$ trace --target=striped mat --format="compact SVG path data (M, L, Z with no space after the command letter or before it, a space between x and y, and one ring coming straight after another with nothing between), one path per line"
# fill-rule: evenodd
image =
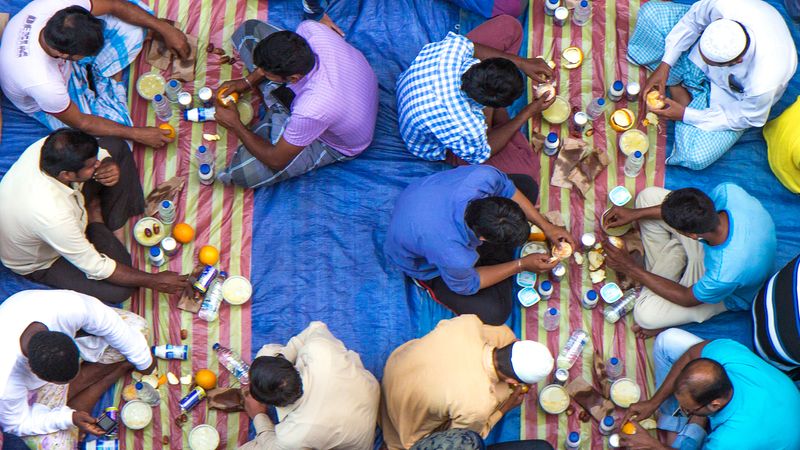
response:
M196 263L196 251L203 245L210 244L220 249L221 257L218 267L232 275L250 276L253 192L221 185L206 186L199 183L197 162L193 154L201 143L216 153L216 168L222 168L237 148L238 140L213 122L195 123L180 121L175 114L170 122L176 129L178 136L174 142L162 149L153 150L137 144L134 153L142 178L144 192L148 193L160 183L175 176L186 177L186 184L177 203L178 213L177 222L186 222L194 227L196 234L194 242L184 246L181 252L160 269L189 273ZM216 341L249 356L251 352L251 326L250 305L231 307L223 303L218 320L210 323L177 308L177 299L143 289L132 302L132 309L150 321L155 344L189 344L191 357L186 361L159 361L158 373L189 374L206 367L217 373L221 387L237 385L225 369L219 365L211 347ZM205 52L208 43L224 49L228 55L233 55L230 39L237 25L249 19L267 17L267 2L255 0L218 1L210 0L150 0L149 4L159 17L175 20L186 33L198 37L198 54L195 83L184 83L184 89L193 93L202 86L217 87L221 81L242 76L242 65L218 64L219 57ZM179 401L188 390L188 386L162 386L162 405L154 410L153 425L139 432L124 430L120 438L126 449L188 448L188 432L197 424L208 423L216 427L226 448L232 449L247 439L249 422L246 414L227 414L209 410L204 402L188 414L188 421L179 428L174 421L180 415ZM159 124L151 105L136 94L135 83L138 76L152 69L141 56L131 68L131 83L129 87L129 103L134 124L153 126ZM146 260L143 247L132 245L134 266L147 271L157 271ZM218 134L223 138L217 142L203 142L202 133ZM189 331L188 339L182 341L180 337L181 328Z
M528 56L545 55L558 62L562 50L570 45L580 47L586 55L582 66L575 70L557 69L558 91L573 106L585 108L593 98L605 96L606 88L618 78L626 83L634 80L644 86L646 72L626 61L627 42L632 34L640 0L594 0L592 20L582 28L569 22L563 26L554 26L552 18L544 15L544 0L532 0L528 13ZM580 302L583 293L591 287L587 271L572 263L565 277L548 303L530 308L523 317L522 333L525 338L544 341L555 355L574 329L585 329L590 335L589 347L571 370L571 379L581 375L588 381L592 380L592 350L597 349L607 358L615 355L625 362L625 376L635 380L642 387L643 398L648 398L653 391L653 369L647 355L651 353L652 339L646 343L636 339L630 328L633 322L631 315L614 325L604 322L601 304L591 312L581 309ZM607 125L608 114L614 109L609 108L603 121L596 121L593 136L585 138L589 145L608 154L611 165L596 178L593 189L583 198L576 189L572 191L549 186L555 160L544 155L540 157L538 177L541 181L540 208L542 212L559 211L574 236L599 229L601 215L608 206L607 193L616 185L624 185L634 194L649 186L663 186L665 171L664 163L666 136L652 128L648 131L651 143L645 167L636 179L626 178L623 173L624 157L617 149L618 134ZM605 448L606 440L598 432L596 422L581 423L576 415L545 415L532 398L523 405L521 433L522 437L546 439L560 449L569 431L581 431L583 448ZM547 333L539 324L546 307L558 307L562 314L561 327L556 331ZM555 127L543 122L542 132L558 131L563 137L567 132L567 124ZM624 100L612 108L628 107L637 113L638 105Z

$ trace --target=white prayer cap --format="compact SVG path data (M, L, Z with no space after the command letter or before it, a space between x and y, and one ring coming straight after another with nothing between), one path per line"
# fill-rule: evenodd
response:
M524 383L529 384L537 383L543 379L552 371L554 364L554 359L547 347L539 342L528 340L522 340L514 343L511 350L511 364L514 372L518 379Z
M747 44L747 35L742 25L735 21L728 19L718 19L707 26L701 35L699 45L703 56L709 61L720 64L728 63L732 61L742 54Z

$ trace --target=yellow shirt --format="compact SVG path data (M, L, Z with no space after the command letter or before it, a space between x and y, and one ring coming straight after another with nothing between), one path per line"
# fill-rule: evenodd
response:
M510 396L511 391L508 384L499 380L493 362L493 350L517 341L509 327L484 325L475 315L464 315L453 319L440 321L434 330L424 337L407 342L392 353L387 362L382 383L382 394L380 423L386 443L391 450L408 448L431 432L457 428L471 429L485 437L502 416L497 407Z

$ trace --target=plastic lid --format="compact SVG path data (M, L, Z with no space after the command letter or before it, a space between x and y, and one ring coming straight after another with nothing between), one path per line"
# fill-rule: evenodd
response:
M553 132L552 132L548 134L547 138L548 142L554 143L558 141L558 137L557 133Z
M585 8L588 7L588 2L587 0L583 0L580 2L580 6Z
M590 300L596 300L598 297L597 292L593 290L589 290L586 295Z
M169 208L171 205L171 201L167 200L163 200L161 204L163 208Z
M155 94L153 98L153 100L157 102L161 102L163 100L163 96L160 94Z
M598 98L597 100L597 104L602 106L606 103L604 98Z
M641 151L638 151L638 150L634 152L634 157L637 158L641 158L642 156L642 155Z
M219 343L215 343L212 347L213 350L217 350L222 346Z
M619 364L619 359L615 357L611 357L613 358L610 358L610 362L612 365L616 365Z
M613 426L613 425L615 421L613 417L611 416L605 416L603 420L603 424L608 427Z
M174 79L173 79L169 81L169 85L172 87L174 87L178 85L178 81Z
M210 165L206 164L201 164L199 170L201 174L206 175L210 174L211 173L211 169Z
M569 438L568 438L570 442L579 442L580 438L580 436L578 432L572 432L569 434ZM582 2L585 3L585 2L586 1Z
M154 246L149 248L151 249L149 250L150 254L152 257L156 257L160 255L161 251L162 250L158 247Z
M624 87L624 85L621 80L616 80L613 84L613 88L616 90L622 90Z
M548 290L552 288L552 283L548 280L546 280L541 283L541 287L546 290Z
M555 308L549 308L548 310L548 314L552 315L556 315L558 314L558 310Z
M140 382L142 381L136 382L135 387L138 390L140 390L144 387L142 382Z

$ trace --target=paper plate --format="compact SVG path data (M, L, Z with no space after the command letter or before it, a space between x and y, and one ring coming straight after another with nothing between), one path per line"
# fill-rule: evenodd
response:
M569 104L567 100L561 96L557 96L553 104L542 112L543 119L552 124L560 124L566 121L569 117L571 112Z
M158 219L151 217L143 217L133 226L133 237L141 246L151 247L159 244L163 238L168 235L165 225ZM152 236L147 236L144 231L147 227L152 231L157 224L159 230L158 233L153 232Z
M223 297L225 301L232 305L240 305L246 303L252 295L252 285L245 277L239 276L231 276L224 281L222 288Z
M120 418L125 427L132 430L139 430L145 428L152 420L152 407L146 403L140 400L132 400L124 405L120 413Z

